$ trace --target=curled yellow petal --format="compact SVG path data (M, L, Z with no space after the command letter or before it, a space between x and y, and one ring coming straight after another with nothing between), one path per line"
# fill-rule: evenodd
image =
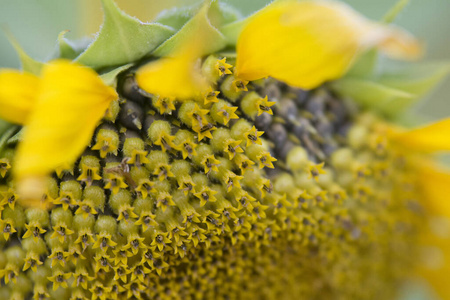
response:
M439 216L450 218L450 171L449 171L437 166L434 162L418 162L418 168L416 172L418 175L418 184L424 200L422 204L429 214Z
M39 97L26 125L23 140L18 147L15 166L15 176L21 180L31 177L41 177L47 175L60 165L73 163L89 143L96 125L105 113L111 101L117 98L117 94L113 88L106 86L95 72L88 68L62 60L57 60L46 65L42 72L41 85Z
M450 274L450 200L448 195L450 195L450 172L442 168L431 162L421 162L417 171L418 177L418 184L423 201L421 203L428 215L431 216L429 224L424 224L419 237L420 244L423 245L421 256L417 269L417 274L428 282L442 299L450 299L450 291L448 288L448 281L443 274Z
M208 16L210 11L217 5L217 1L207 1L193 18L183 26L181 30L155 50L154 54L166 57L149 63L137 71L136 78L138 85L146 92L164 97L174 97L180 99L199 97L207 91L208 87L208 83L202 74L199 63L202 56L217 51L225 46L225 39L221 33L212 25Z
M419 241L422 246L418 264L417 265L417 275L427 280L441 298L442 299L450 299L450 291L448 288L448 280L443 274L450 274L450 200L448 195L450 195L450 171L438 166L437 164L431 161L417 161L417 168L414 172L417 176L417 185L419 189L421 204L430 218L430 222L423 224L419 237Z
M450 118L447 118L434 123L406 131L393 133L391 137L392 141L405 148L412 149L423 152L427 152L450 151Z
M197 59L188 53L186 54L168 58L163 58L148 64L140 69L136 75L136 79L140 87L144 90L153 94L159 95L163 97L173 97L181 99L190 98L207 89L207 83L200 73Z
M39 90L39 78L32 74L15 70L2 70L0 73L0 117L5 120L15 123L24 124L27 120L30 112L33 108L35 104Z
M421 245L423 245L420 250L420 259L416 269L416 274L426 280L426 281L433 289L440 298L438 299L450 299L450 290L448 287L448 277L445 275L450 274L450 237L448 236L437 235L432 228L423 229L423 232L420 236L419 240ZM448 223L446 224L434 224L434 226L448 227L443 230L449 230L449 219L445 220L436 220L437 222ZM435 228L442 231L442 229Z
M248 22L240 34L237 45L237 60L236 71L238 77L248 80L254 80L269 76L273 77L295 86L306 89L312 89L326 81L336 79L342 76L353 62L356 55L373 46L377 46L388 54L395 56L408 57L417 56L420 52L420 47L415 39L408 34L398 29L375 23L365 19L349 7L341 3L329 1L283 1L268 6L253 16Z

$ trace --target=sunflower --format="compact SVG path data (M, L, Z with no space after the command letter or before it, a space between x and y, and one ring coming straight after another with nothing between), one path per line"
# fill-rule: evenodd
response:
M143 23L120 10L112 0L102 0L106 19L94 42L79 51L60 34L60 56L44 63L34 61L20 50L24 70L0 70L0 116L11 124L0 138L0 271L2 299L246 299L394 299L403 283L414 273L426 279L444 299L449 295L444 276L449 271L448 254L448 194L450 174L440 166L433 153L450 150L450 119L411 129L395 124L396 116L433 84L415 89L399 76L392 80L372 77L375 56L412 60L422 55L422 45L409 33L388 23L370 21L338 1L276 1L248 17L240 18L233 9L216 0L185 9L164 12L152 23ZM397 5L388 16L392 19L399 9Z

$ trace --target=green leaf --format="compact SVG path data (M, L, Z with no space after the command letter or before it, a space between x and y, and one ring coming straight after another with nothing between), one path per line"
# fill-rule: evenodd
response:
M143 23L138 20L127 15L120 10L112 0L102 0L103 7L105 16L103 25L95 41L82 53L76 59L77 62L91 67L97 69L104 67L123 65L140 59L153 50L170 37L174 32L172 28L161 24L153 23Z
M105 83L106 84L110 86L115 86L117 82L116 81L117 75L122 72L126 70L132 66L134 64L127 64L122 66L121 66L114 69L110 71L100 75L100 76Z
M343 78L330 84L331 86L336 93L342 97L348 97L360 105L365 108L369 108L389 117L392 117L410 105L415 99L415 95L401 90L389 87L371 80L372 79Z
M192 18L175 34L155 50L152 54L160 57L171 55L175 50L180 49L186 44L189 43L201 42L201 54L208 54L213 53L225 47L226 43L226 40L224 36L213 24L209 18L210 13L211 14L215 15L220 13L217 1L212 1L209 5L202 7L198 13ZM200 31L201 37L197 37Z
M16 51L19 57L21 64L22 70L29 72L36 75L39 75L42 68L44 64L35 60L29 56L28 55L22 48L18 42L7 27L3 27L3 30L8 39Z

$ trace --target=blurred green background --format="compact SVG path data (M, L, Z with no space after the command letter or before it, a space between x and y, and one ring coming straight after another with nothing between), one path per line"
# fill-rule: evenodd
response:
M70 30L66 37L70 39L77 39L87 35L93 35L98 29L102 21L100 0L0 0L0 26L9 28L27 53L32 57L38 60L47 60L54 51L58 33L64 30ZM399 15L394 24L406 28L427 45L426 60L450 61L450 36L448 32L450 28L450 0L411 0L409 4ZM151 21L161 10L175 6L189 5L198 2L198 0L117 0L118 5L131 15L138 17L141 21ZM450 116L450 78L447 78L432 95L428 95L427 99L418 104L415 109L428 120L446 117ZM397 2L392 0L343 0L373 20L378 20ZM19 67L18 57L2 31L0 31L0 67ZM435 299L425 285L420 283L413 283L404 287L400 300L430 300ZM239 8L244 15L248 14L270 2L270 0L222 0Z

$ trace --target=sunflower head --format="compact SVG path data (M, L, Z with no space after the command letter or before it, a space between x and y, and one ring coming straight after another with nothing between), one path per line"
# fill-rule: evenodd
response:
M444 194L450 176L433 162L432 152L450 150L448 120L409 130L393 124L394 113L382 105L392 103L397 113L420 95L402 85L391 86L367 69L363 76L359 71L371 56L384 55L397 59L418 58L422 47L409 33L386 23L370 21L339 1L277 1L243 19L220 1L208 1L200 6L167 12L152 23L143 23L123 13L111 0L102 0L106 20L95 40L79 54L68 59L62 51L56 60L24 66L24 71L0 70L0 115L14 125L2 134L0 141L0 261L1 295L7 298L103 299L190 298L256 298L355 299L394 298L400 285L416 270L428 279L449 267L445 262L433 267L417 262L424 245L445 252L447 244L423 224L434 223L433 215L449 216ZM430 281L443 295L447 292L438 280Z

